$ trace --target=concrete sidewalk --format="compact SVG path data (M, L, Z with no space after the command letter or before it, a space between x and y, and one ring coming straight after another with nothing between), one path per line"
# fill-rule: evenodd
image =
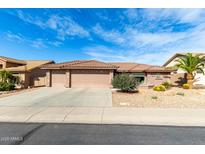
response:
M114 107L0 107L0 122L24 122L28 123L33 122L42 123L40 122L53 123L81 123L104 124L127 124L148 125L164 125L187 126L205 126L205 109L166 109L136 108L132 108L120 107L122 108Z

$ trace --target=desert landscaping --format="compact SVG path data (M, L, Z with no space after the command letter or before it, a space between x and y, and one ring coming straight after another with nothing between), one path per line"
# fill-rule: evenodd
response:
M205 89L186 89L174 87L172 87L172 88L166 91L158 92L160 91L155 91L152 89L140 89L139 87L139 91L135 93L127 93L113 91L113 106L116 107L128 107L149 108L205 108Z

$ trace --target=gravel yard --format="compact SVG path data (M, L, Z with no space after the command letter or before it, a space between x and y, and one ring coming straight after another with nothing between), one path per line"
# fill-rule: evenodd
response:
M0 91L0 98L9 96L18 94L30 91L35 90L40 88L38 87L34 88L22 89L20 89L9 91Z
M150 108L205 108L205 90L199 89L191 89L187 90L180 88L171 88L171 89L164 92L160 92L154 91L151 89L139 89L139 93L131 93L113 92L113 106L116 107L129 107Z

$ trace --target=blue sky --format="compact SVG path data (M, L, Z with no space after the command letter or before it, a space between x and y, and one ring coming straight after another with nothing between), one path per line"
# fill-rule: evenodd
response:
M205 9L0 9L0 55L21 59L50 59L58 62L82 59L94 59L104 61L130 61L134 62L161 65L171 56L177 52L205 52Z

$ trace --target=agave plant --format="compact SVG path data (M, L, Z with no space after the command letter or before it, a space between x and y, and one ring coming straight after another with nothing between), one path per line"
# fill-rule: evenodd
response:
M187 82L190 86L191 89L193 85L194 76L194 73L198 71L202 72L204 75L205 71L204 73L205 63L205 56L203 56L200 54L194 55L191 53L186 53L188 54L184 55L177 60L175 61L177 62L176 67L183 70L187 72Z

